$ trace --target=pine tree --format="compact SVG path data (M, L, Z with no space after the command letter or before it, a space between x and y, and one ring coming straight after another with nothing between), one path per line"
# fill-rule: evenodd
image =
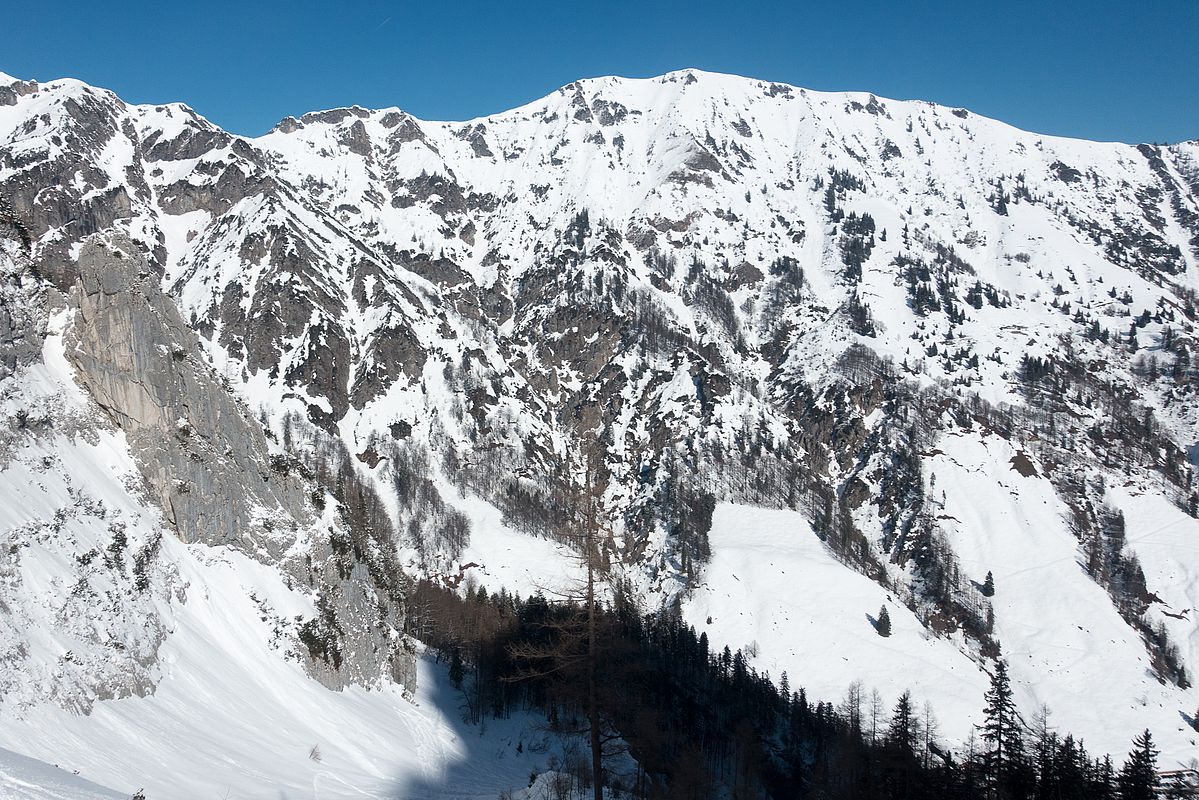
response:
M981 593L986 597L992 597L995 593L994 579L991 571L988 571L985 578L982 586Z
M889 637L891 634L891 623L888 612L885 606L881 606L879 613L876 626L877 633L883 637Z
M1154 748L1150 731L1147 729L1133 740L1133 748L1117 780L1120 800L1154 800L1159 786L1156 765L1158 751Z

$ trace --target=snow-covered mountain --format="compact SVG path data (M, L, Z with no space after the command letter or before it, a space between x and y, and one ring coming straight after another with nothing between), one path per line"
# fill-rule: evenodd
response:
M753 665L834 700L856 679L892 698L905 688L933 702L951 739L966 738L995 657L1008 660L1024 710L1049 705L1056 725L1085 737L1093 751L1121 752L1134 731L1151 726L1171 759L1193 753L1199 635L1199 527L1193 455L1199 440L1196 292L1199 288L1199 142L1162 146L1095 143L1029 134L964 110L853 93L830 93L689 70L647 80L581 80L525 107L468 122L427 122L396 110L337 109L287 119L256 140L227 134L182 105L136 106L73 80L37 83L0 76L0 215L6 228L4 315L4 543L18 558L4 564L0 746L52 761L55 744L32 736L61 706L92 713L71 727L80 742L106 735L107 698L166 692L194 668L181 643L185 615L241 585L265 617L259 650L334 687L413 682L399 574L475 578L524 592L562 578L588 480L601 498L610 579L629 582L650 607L672 603L715 643L746 649ZM894 632L880 638L870 619L886 605ZM249 673L246 642L219 643Z

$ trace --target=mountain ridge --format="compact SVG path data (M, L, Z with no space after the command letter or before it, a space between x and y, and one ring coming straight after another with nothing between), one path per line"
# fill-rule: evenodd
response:
M1199 137L1170 142L1148 141L1131 142L1120 140L1094 139L1066 134L1043 133L1013 125L996 116L980 113L968 107L923 99L918 97L902 98L879 95L867 89L815 89L785 82L693 67L683 67L658 74L638 77L608 74L576 79L536 98L499 111L456 119L440 119L415 115L398 105L363 106L356 103L318 108L280 118L272 127L260 134L230 133L241 138L252 140L264 138L289 120L298 121L304 117L321 115L333 112L361 110L373 114L402 113L422 122L450 125L485 122L536 106L576 85L660 82L669 79L675 80L692 76L776 85L818 96L852 98L860 102L868 102L873 97L882 102L928 105L946 109L964 111L974 116L1004 125L1018 131L1048 138L1107 144L1168 146L1199 143ZM140 107L178 106L196 115L215 127L222 127L201 114L191 105L181 100L164 103L147 102L131 104ZM38 83L38 79L22 78L0 72L0 82L7 84L26 82ZM84 86L95 88L93 84L74 78L60 77L39 82L46 85L62 82L74 82Z
M890 694L905 680L954 711L964 740L977 682L997 656L1009 659L1025 708L1060 704L1066 727L1115 750L1128 738L1077 698L1088 683L1127 727L1150 714L1174 753L1194 739L1177 717L1197 704L1190 677L1199 649L1194 580L1196 482L1187 453L1199 440L1196 292L1199 288L1199 146L1098 143L1028 133L961 109L852 93L817 93L769 82L682 70L658 78L579 81L506 113L460 122L426 122L394 109L313 111L256 139L231 135L180 105L130 105L83 84L0 85L0 191L35 276L68 291L91 236L126 235L200 341L200 357L250 407L293 470L345 449L334 471L363 481L359 523L389 538L409 575L497 578L505 547L571 546L582 472L591 472L611 538L603 545L610 581L628 583L649 608L678 603L687 619L735 648L768 641L755 663L835 696L847 677L836 654L881 646L858 604L892 603L894 671L858 666ZM707 612L730 593L704 576L737 574L754 531L730 532L737 514L759 523L797 571L811 569L829 603L796 605L831 618L815 661L777 633L781 583L738 620ZM947 647L956 677L916 674ZM1064 607L1039 599L1037 569L1048 569ZM512 578L522 592L554 574ZM999 588L992 598L979 590L988 571ZM841 598L835 568L848 569Z

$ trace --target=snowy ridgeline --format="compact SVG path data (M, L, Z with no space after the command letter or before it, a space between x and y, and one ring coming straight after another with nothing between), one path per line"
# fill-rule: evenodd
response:
M6 272L0 550L16 557L0 563L0 743L5 781L28 781L30 756L128 794L144 785L150 797L318 795L405 792L491 797L549 766L547 753L513 755L530 720L463 729L456 697L425 659L413 706L396 684L368 680L394 659L396 615L339 635L377 599L322 607L321 597L388 576L360 552L385 539L409 574L522 593L560 588L579 575L569 543L578 455L593 441L614 572L652 606L681 595L684 617L715 644L745 651L751 665L835 703L857 682L889 706L905 688L932 705L950 746L970 735L996 655L1006 658L1025 717L1047 704L1053 725L1084 738L1091 752L1125 753L1133 732L1152 727L1170 766L1196 752L1194 666L1199 663L1199 500L1186 454L1199 438L1195 289L1199 289L1199 164L1194 143L1144 148L1035 136L960 110L685 71L650 80L585 80L520 109L465 123L422 122L397 110L340 109L287 120L260 139L232 137L181 106L134 106L73 80L37 85L0 76L0 236L24 265ZM204 507L156 459L79 388L67 343L85 234L127 235L148 258L139 280L160 284L196 336L156 348L234 395L266 437L245 483L285 485L303 514L258 508L252 537L183 545L171 531ZM46 347L16 372L21 281L28 295L61 292L66 312L45 315ZM182 416L169 435L182 442L197 429Z

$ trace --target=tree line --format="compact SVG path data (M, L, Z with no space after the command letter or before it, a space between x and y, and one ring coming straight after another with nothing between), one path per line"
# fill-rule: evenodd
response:
M959 752L939 743L931 706L918 710L906 691L887 714L876 692L868 703L857 684L841 704L810 698L803 688L755 671L743 652L714 648L705 635L683 621L677 607L644 615L628 591L616 586L609 602L588 604L536 595L526 598L476 587L460 591L422 580L410 592L410 617L423 639L449 662L450 679L462 692L468 719L475 721L528 710L544 716L548 728L591 744L594 758L581 756L561 766L583 787L605 786L609 797L696 800L719 797L765 800L775 798L862 798L996 800L1149 800L1168 790L1168 797L1199 797L1192 788L1159 786L1156 749L1149 730L1137 736L1127 760L1118 768L1108 756L1091 756L1078 738L1053 731L1043 717L1030 727L1016 709L1005 664L998 660L983 705L983 724ZM629 775L609 767L622 752L631 756L636 771Z

